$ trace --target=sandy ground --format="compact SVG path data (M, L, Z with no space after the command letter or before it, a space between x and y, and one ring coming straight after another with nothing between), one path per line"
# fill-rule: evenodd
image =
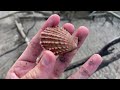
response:
M119 20L115 18L113 20L113 26L111 23L107 22L105 22L105 18L104 17L102 18L95 18L95 20L94 21L90 20L80 19L81 20L72 21L72 22L75 26L75 28L78 28L80 26L85 26L89 28L90 32L90 33L82 46L78 51L71 63L73 63L87 57L87 56L92 55L102 48L103 46L113 39L119 36L120 34L120 20ZM21 36L18 32L14 22L14 17L7 17L9 18L1 19L0 22L0 57L0 78L4 78L6 74L9 69L14 63L22 53L25 49L27 45L25 44L22 45L18 48L13 51L10 52L5 54L4 53L15 48L20 45L23 41L22 37ZM120 69L119 62L120 64L120 59L118 59L118 60L112 63L100 70L93 74L90 78L91 79L119 79L120 77ZM37 20L34 28L29 32L28 37L31 41L31 39L37 32L43 24L46 21L44 20ZM22 21L25 32L34 24L33 20L25 20L23 21ZM103 57L104 60L108 60L112 57L118 52L120 52L120 44L118 44L114 46L115 48L114 53L110 55ZM65 78L69 75L79 69L77 68L75 69L74 69L64 73L61 77L61 78ZM2 17L10 13L14 12L16 11L5 11L7 12L0 11L0 17ZM61 21L60 26L61 26L68 21Z

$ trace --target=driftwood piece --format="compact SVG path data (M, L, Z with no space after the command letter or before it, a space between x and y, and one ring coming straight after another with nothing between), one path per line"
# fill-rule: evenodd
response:
M27 44L28 46L29 44L29 40L25 33L24 34L24 29L21 23L19 21L19 24L17 20L15 20L16 25L20 34L23 38Z

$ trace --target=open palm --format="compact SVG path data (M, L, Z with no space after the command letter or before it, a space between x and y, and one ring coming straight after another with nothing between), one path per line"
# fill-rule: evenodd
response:
M78 44L78 48L75 50L65 54L62 56L58 58L56 58L56 57L52 52L47 50L43 51L43 50L39 43L40 42L40 38L39 36L41 32L42 31L47 27L51 27L58 26L58 25L60 21L60 17L56 14L52 14L54 15L51 15L38 32L32 39L30 42L30 43L23 53L18 59L12 67L11 67L6 76L6 79L58 79L60 76L64 71L70 63L73 57L76 53L79 48L80 48L83 43L89 32L89 31L86 27L82 26L81 26L76 30L75 31L74 25L70 24L72 23L67 23L63 25L63 29L64 27L69 32L75 36L79 38ZM100 64L101 64L102 60L101 56L97 54L95 54L83 65L81 67L78 71L69 77L67 78L70 79L86 79L90 77L96 70ZM36 60L40 53L42 53L42 56L39 61L41 62L37 63L36 64Z

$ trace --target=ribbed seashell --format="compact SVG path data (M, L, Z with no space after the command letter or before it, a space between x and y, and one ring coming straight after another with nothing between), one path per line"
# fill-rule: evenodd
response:
M44 49L52 51L55 55L60 55L68 52L74 50L77 46L78 42L78 38L77 37L73 37L68 31L63 28L57 27L49 27L47 28L43 31L41 32L40 39L40 43L41 45Z

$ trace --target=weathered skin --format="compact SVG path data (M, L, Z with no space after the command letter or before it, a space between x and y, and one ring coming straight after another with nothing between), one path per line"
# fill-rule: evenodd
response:
M43 49L39 43L40 43L40 39L39 36L42 31L46 28L49 27L58 26L58 25L60 21L60 17L57 15L55 14L50 16L41 29L42 30L39 30L37 34L33 37L28 46L25 50L12 67L11 67L6 76L7 79L58 79L59 77L64 71L68 65L69 65L77 51L81 46L83 43L89 32L89 31L86 27L82 26L77 29L75 33L74 31L74 27L72 24L68 23L64 24L63 27L72 35L76 37L78 37L78 44L76 49L63 55L64 56L58 57L56 60L56 56L52 52L47 50L43 50ZM94 54L82 67L84 68L81 68L74 74L68 79L87 79L91 74L95 72L95 71L98 67L101 64L102 60L101 56L97 54ZM36 65L36 60L37 58L41 53L43 54L38 63Z

